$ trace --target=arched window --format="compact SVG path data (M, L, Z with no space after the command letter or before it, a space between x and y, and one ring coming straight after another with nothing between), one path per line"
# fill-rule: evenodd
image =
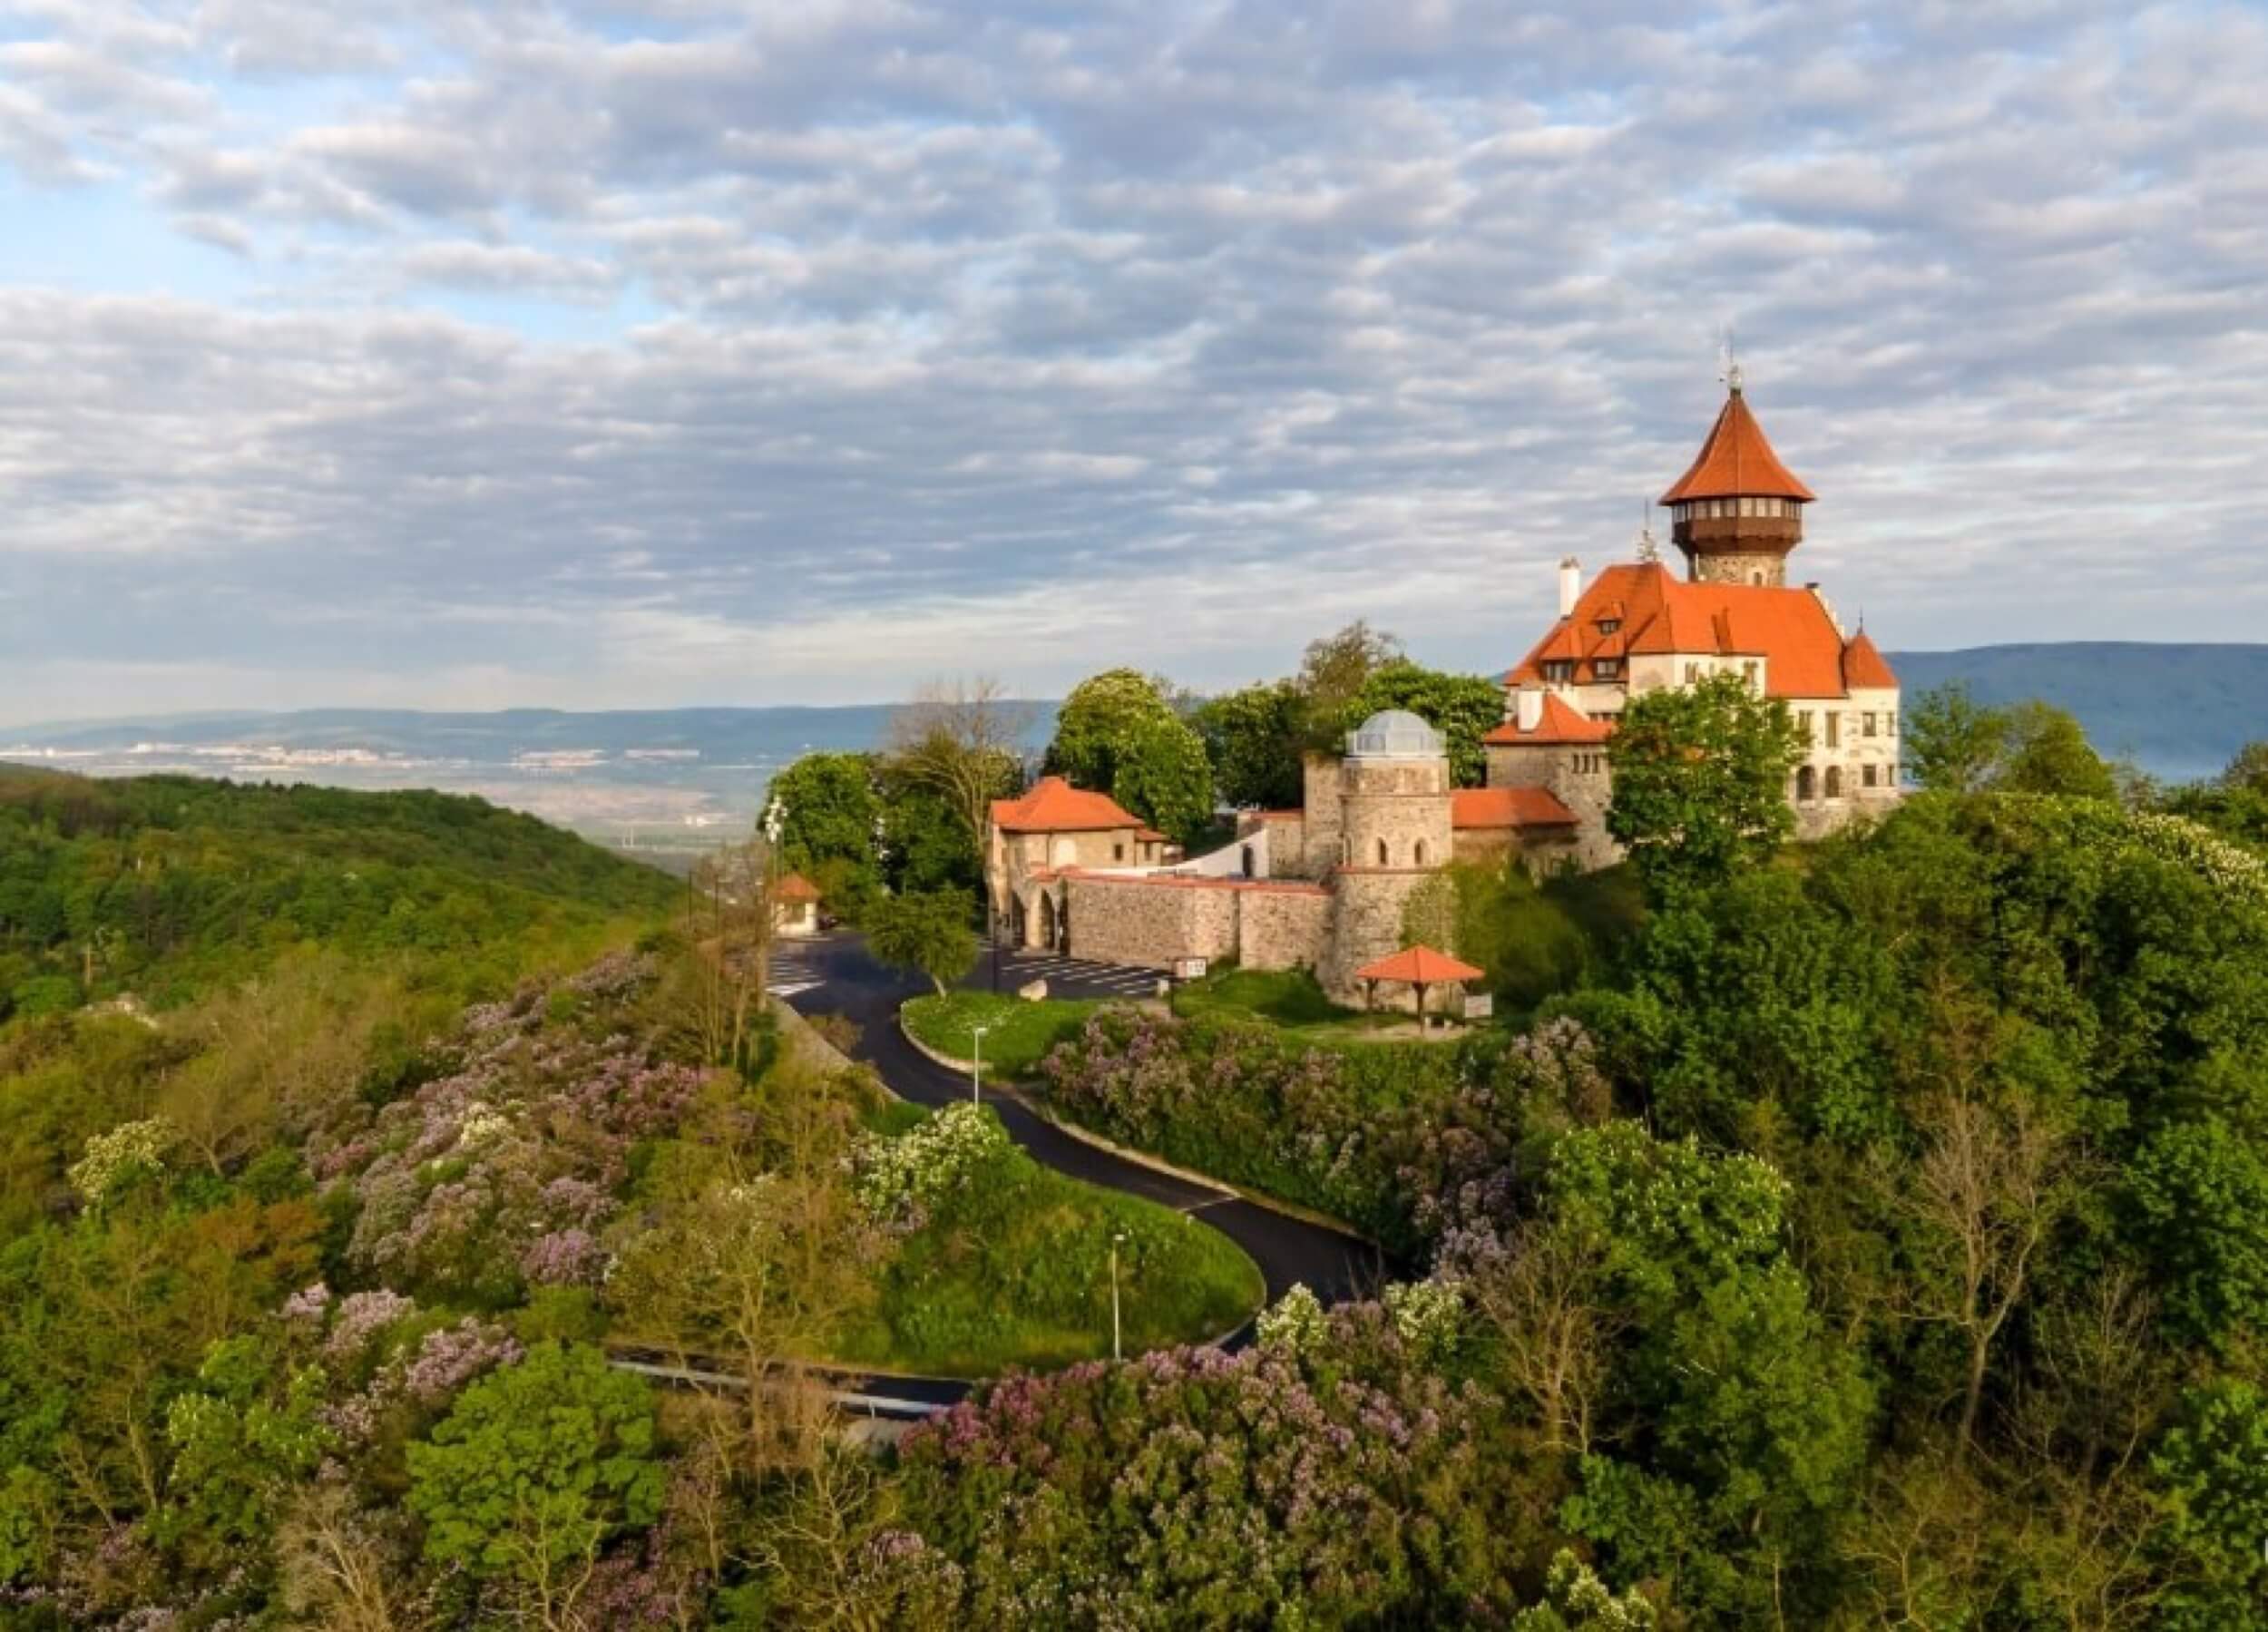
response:
M1246 878L1254 877L1256 867L1256 859L1253 845L1246 845L1241 847L1240 860L1242 875Z
M1423 840L1420 839L1414 843L1413 862L1416 866L1422 867L1427 864L1426 846Z
M1389 849L1387 841L1382 837L1377 842L1377 865L1382 867L1389 865Z
M1831 800L1839 799L1843 796L1841 767L1830 765L1825 773L1825 797Z
M1815 774L1813 767L1805 765L1799 767L1796 777L1796 795L1799 802L1807 803L1813 802L1816 796Z

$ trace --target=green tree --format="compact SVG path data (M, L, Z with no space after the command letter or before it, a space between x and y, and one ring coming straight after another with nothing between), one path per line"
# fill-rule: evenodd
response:
M1085 788L1109 792L1130 812L1185 843L1195 837L1209 820L1212 798L1211 773L1203 738L1172 705L1167 683L1128 668L1095 675L1074 689L1059 711L1056 734L1046 754L1046 767Z
M874 871L875 827L882 810L873 757L865 754L828 752L803 755L771 781L767 798L777 802L784 814L778 843L781 859L788 868L816 877L825 862L846 861L870 874Z
M2221 775L2220 783L2226 789L2245 791L2258 796L2268 796L2268 739L2250 741L2237 751Z
M1487 678L1432 669L1404 659L1396 659L1373 669L1341 715L1341 732L1353 730L1374 712L1400 709L1417 714L1445 736L1453 785L1477 788L1486 781L1486 757L1481 739L1502 722L1504 694L1499 683Z
M408 1446L409 1508L425 1525L425 1557L498 1584L530 1618L546 1628L573 1626L575 1608L610 1539L652 1523L662 1510L663 1468L657 1455L652 1392L642 1379L611 1367L597 1349L546 1343L533 1348L522 1361L470 1384L426 1440Z
M2252 1382L2229 1378L2193 1390L2185 1398L2182 1422L2168 1434L2151 1464L2165 1510L2163 1545L2177 1563L2179 1583L2162 1624L2183 1632L2257 1625L2268 1577L2263 1538L2268 1538L2268 1399Z
M1660 900L1723 881L1742 865L1767 861L1793 831L1794 816L1787 800L1788 777L1805 749L1803 735L1783 705L1762 696L1739 676L1721 672L1690 687L1661 689L1637 697L1626 708L1608 747L1615 780L1607 828L1628 851L1651 895Z
M1996 776L2008 745L2010 724L2006 711L1979 704L1964 681L1955 680L1921 693L1910 700L1902 717L1904 761L1907 773L1923 788L1963 794L1982 788Z
M884 900L869 913L866 926L869 947L875 956L892 966L924 974L941 996L974 964L978 952L977 937L971 923L971 903L959 894L915 894Z
M882 779L882 878L891 891L898 894L961 891L974 894L982 881L981 848L948 802L932 787L904 774L895 765L885 761ZM1004 783L999 791L1003 797L1012 789Z
M1302 804L1305 791L1302 762L1304 701L1300 689L1289 680L1254 684L1211 699L1196 709L1191 720L1204 739L1220 799L1233 806L1274 809L1295 808Z
M1395 637L1360 620L1326 637L1308 644L1295 684L1303 704L1303 737L1305 746L1328 753L1342 749L1345 718L1354 700L1376 670L1402 658L1403 650Z
M2116 773L2090 746L2080 725L2068 712L2033 699L2008 709L2008 745L2004 762L1993 785L2007 791L2116 800L2120 793Z

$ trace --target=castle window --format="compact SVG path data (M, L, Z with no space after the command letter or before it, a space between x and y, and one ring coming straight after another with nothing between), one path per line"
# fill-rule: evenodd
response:
M1815 771L1812 766L1805 765L1799 767L1796 776L1796 798L1804 804L1813 802L1816 796Z
M1610 679L1619 678L1621 671L1620 660L1611 659L1595 659L1593 664L1595 679Z
M1254 877L1256 870L1256 857L1254 846L1250 845L1241 846L1240 860L1242 875L1246 878Z
M1896 716L1895 712L1891 712L1886 717L1886 728L1885 735L1894 738L1897 733Z
M1601 634L1609 634L1616 632L1620 628L1620 619L1600 619L1597 626Z
M1871 738L1876 735L1877 715L1873 712L1866 712L1862 714L1862 735Z
M1544 678L1549 684L1566 684L1572 680L1574 665L1570 660L1547 661L1543 666Z
M1123 862L1125 854L1125 846L1123 843L1113 843L1112 851L1112 858L1114 862Z
M1759 677L1759 665L1754 660L1749 660L1743 663L1743 672L1745 682L1754 689L1757 685Z
M1832 748L1840 746L1840 711L1831 710L1825 713L1825 746Z
M1685 666L1685 680L1687 685L1696 684L1700 677L1700 665L1696 662L1687 662Z
M1873 788L1877 787L1877 767L1871 763L1862 767L1862 783L1865 788Z
M1798 710L1795 716L1796 724L1807 744L1815 740L1813 710Z
M1415 842L1413 849L1413 861L1415 865L1422 867L1426 865L1426 847L1423 840L1421 839Z
M1762 572L1753 572L1751 578L1752 586L1763 586L1765 578Z
M1387 841L1382 838L1377 841L1377 865L1382 867L1389 865L1389 849Z
M1843 794L1841 767L1831 766L1826 768L1824 782L1825 796L1831 800L1840 799Z

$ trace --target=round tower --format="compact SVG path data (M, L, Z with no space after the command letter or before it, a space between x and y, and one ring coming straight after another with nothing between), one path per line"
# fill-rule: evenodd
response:
M1355 992L1353 970L1401 949L1403 908L1417 887L1451 860L1452 839L1451 784L1445 740L1440 733L1413 713L1390 709L1373 716L1349 735L1340 778L1340 858L1332 878L1336 903L1328 957L1319 973L1326 986L1343 996Z
M1784 587L1786 555L1802 541L1804 508L1815 495L1780 462L1746 404L1737 366L1728 371L1728 396L1696 461L1659 502L1670 510L1673 542L1686 555L1692 581Z

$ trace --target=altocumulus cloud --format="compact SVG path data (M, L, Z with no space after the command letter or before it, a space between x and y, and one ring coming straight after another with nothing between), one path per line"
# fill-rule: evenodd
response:
M1548 611L1549 562L1616 559L1715 411L1715 337L1734 325L1759 413L1820 494L1806 563L1892 647L2028 637L2255 638L2268 601L2249 542L2268 361L2268 18L2249 5L2008 3L1512 5L1453 0L1150 0L1051 6L1026 0L655 0L647 6L533 0L0 0L0 618L10 718L244 703L611 704L887 698L928 672L983 667L1036 691L1120 660L1212 684L1281 670L1308 636L1367 615L1437 662L1484 667L1514 656Z

